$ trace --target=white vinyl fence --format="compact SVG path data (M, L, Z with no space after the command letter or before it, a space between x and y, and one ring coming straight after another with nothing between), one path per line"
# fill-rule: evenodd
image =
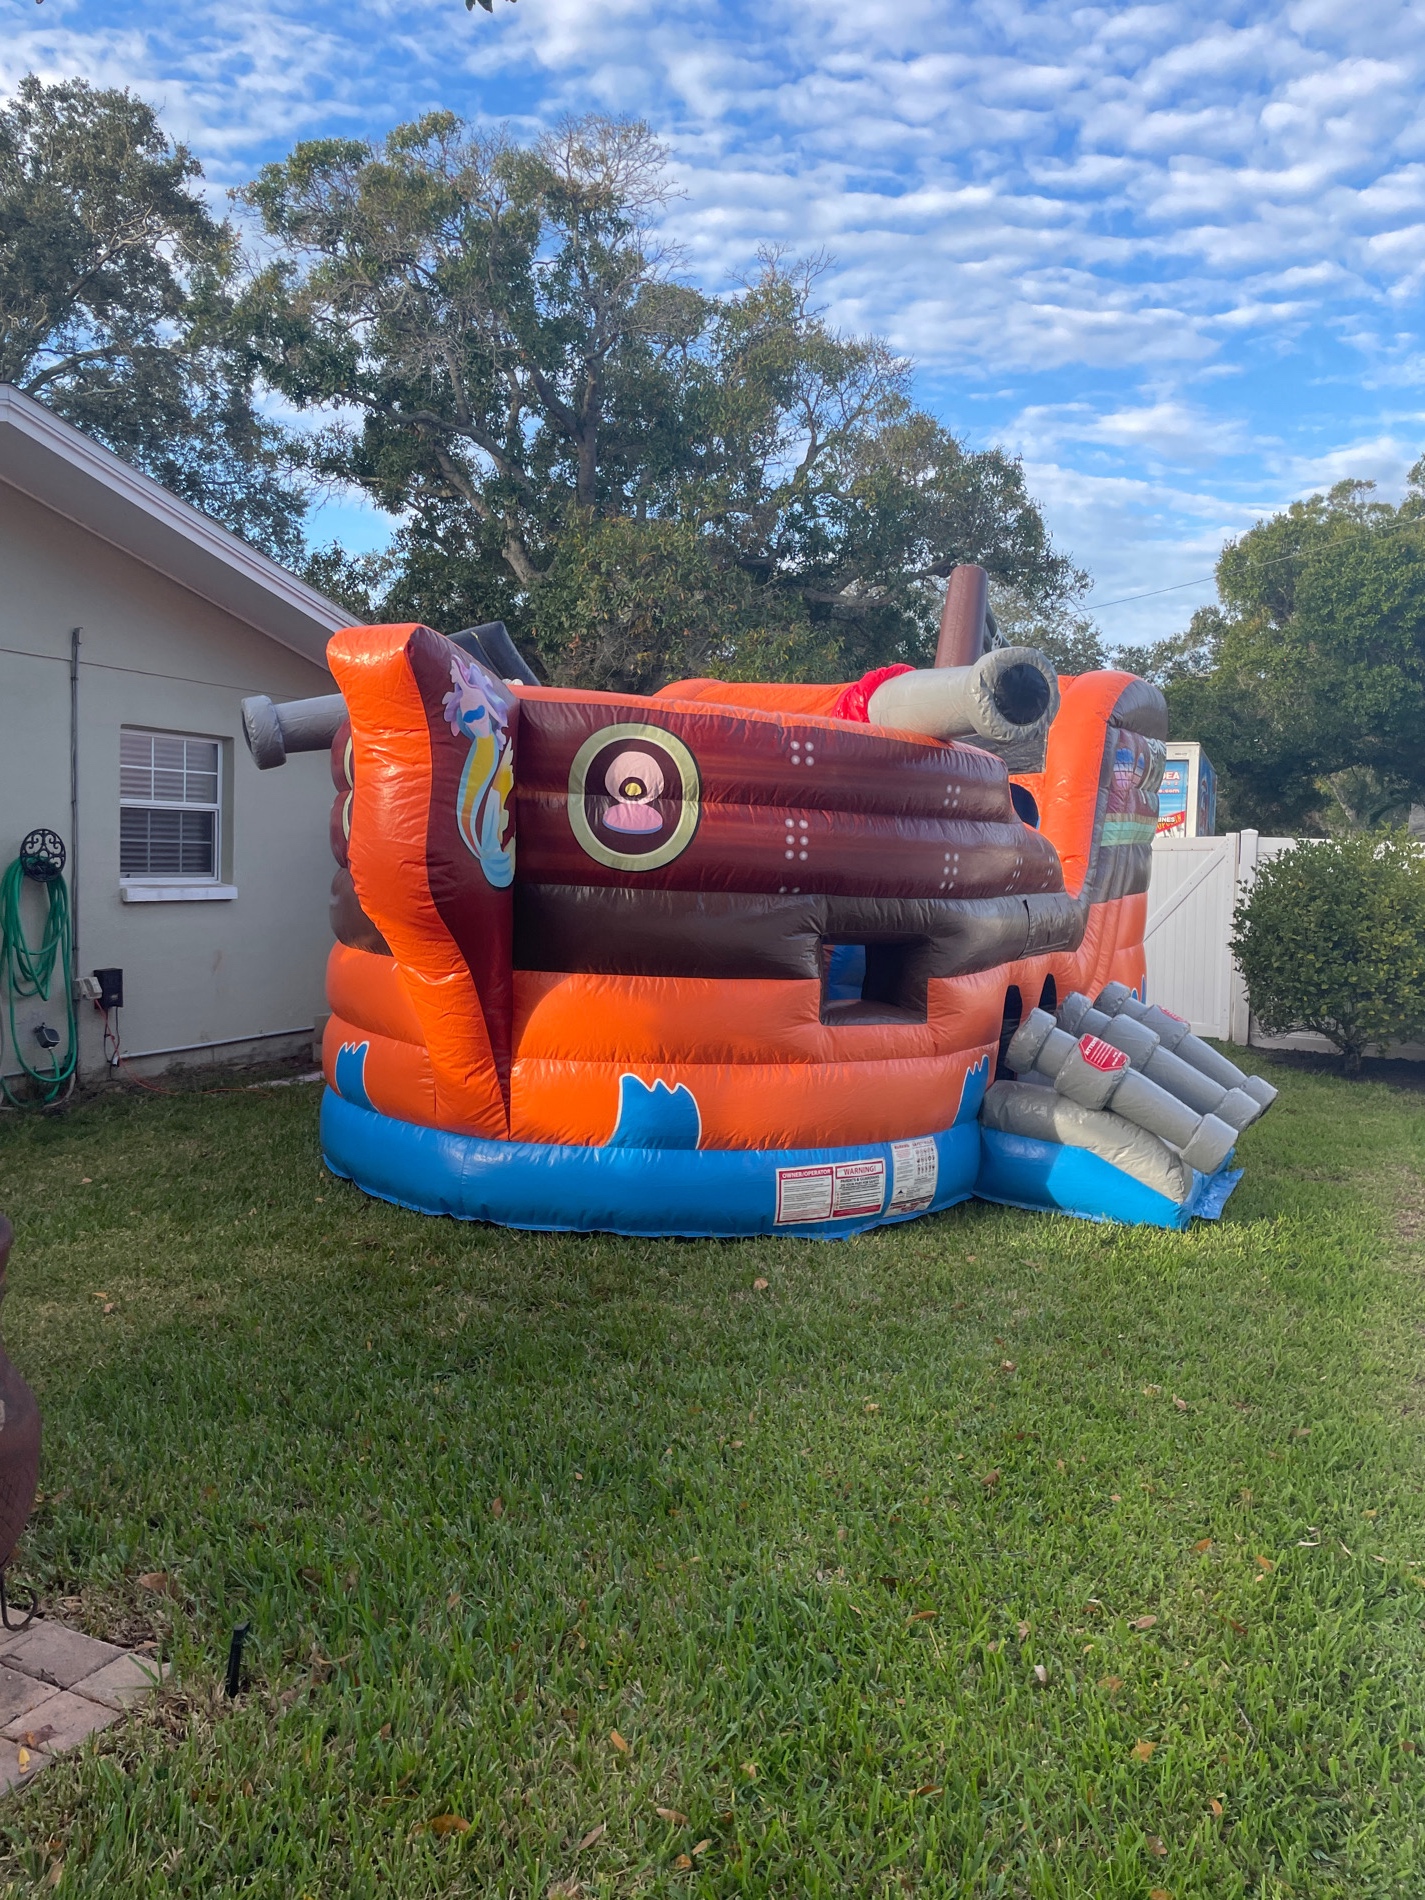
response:
M1234 907L1251 883L1258 865L1288 849L1296 840L1244 831L1216 837L1168 839L1155 842L1145 935L1148 999L1189 1020L1195 1033L1254 1047L1325 1052L1331 1047L1322 1037L1307 1033L1268 1037L1250 1011L1245 985L1229 950ZM1425 1046L1403 1045L1387 1052L1395 1056L1425 1060Z

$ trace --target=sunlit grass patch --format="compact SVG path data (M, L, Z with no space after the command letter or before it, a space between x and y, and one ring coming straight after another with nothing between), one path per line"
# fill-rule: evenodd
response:
M932 1895L1133 1896L1415 1895L1422 1883L1424 1529L1418 1378L1422 1288L1410 1215L1425 1142L1425 1100L1401 1090L1282 1071L1279 1108L1243 1140L1247 1174L1222 1223L1171 1237L974 1207L849 1242L667 1242L524 1235L421 1218L367 1200L320 1170L313 1090L97 1101L59 1121L0 1124L0 1201L17 1223L6 1339L46 1411L45 1500L25 1541L24 1569L92 1628L161 1633L175 1664L175 1691L0 1807L8 1876L25 1893L61 1866L59 1893L98 1895ZM232 1627L251 1620L250 1688L232 1705L217 1694Z

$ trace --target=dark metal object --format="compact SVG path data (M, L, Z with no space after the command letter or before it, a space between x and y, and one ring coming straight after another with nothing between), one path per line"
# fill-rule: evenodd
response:
M0 1611L3 1611L3 1573L30 1516L37 1488L41 1437L40 1413L34 1394L12 1364L0 1342ZM13 1238L11 1223L0 1215L0 1301L5 1295L4 1274Z
M92 974L99 986L98 1006L105 1011L122 1008L124 1001L124 973L122 967L105 967L93 970Z
M62 875L66 861L66 848L59 834L47 828L38 828L27 835L22 842L19 855L24 875L38 882L47 883Z
M228 1655L225 1685L225 1696L230 1699L236 1698L240 1690L244 1647L251 1628L249 1621L233 1629Z

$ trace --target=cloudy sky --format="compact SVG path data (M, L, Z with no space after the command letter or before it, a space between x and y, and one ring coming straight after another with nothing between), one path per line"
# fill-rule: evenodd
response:
M493 18L450 0L201 0L0 0L0 89L28 70L132 87L153 102L219 185L238 183L301 136L372 135L435 104L529 129L588 108L647 118L669 143L680 191L668 213L693 275L709 286L737 281L765 240L833 255L825 300L841 325L885 333L920 364L920 398L972 444L1000 441L1020 453L1059 542L1092 571L1103 630L1112 641L1171 633L1213 589L1202 584L1225 537L1288 500L1350 474L1396 495L1425 442L1421 285L1425 266L1425 7L1365 0L1100 6L977 0L496 0ZM327 522L363 546L382 539L382 519L343 506Z

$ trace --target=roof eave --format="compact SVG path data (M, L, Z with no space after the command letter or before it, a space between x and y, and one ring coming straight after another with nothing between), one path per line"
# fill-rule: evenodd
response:
M341 607L10 384L0 383L0 482L4 482L323 669L327 639L352 618Z

